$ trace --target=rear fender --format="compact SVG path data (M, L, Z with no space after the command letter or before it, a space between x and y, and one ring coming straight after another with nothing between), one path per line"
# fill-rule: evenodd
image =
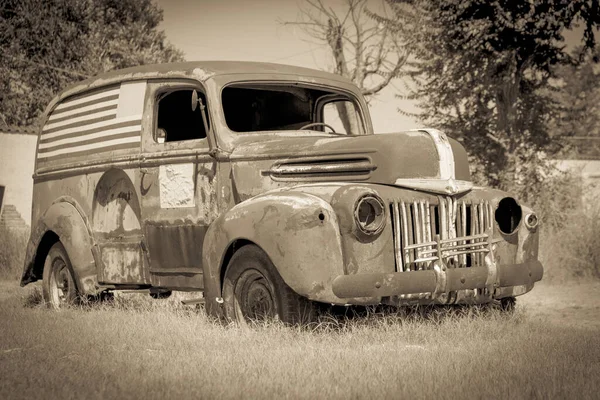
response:
M237 241L256 244L268 255L286 284L297 293L310 299L325 302L341 301L332 292L331 284L334 278L344 273L344 264L337 216L329 203L313 195L297 192L277 192L259 196L241 203L237 205L214 221L207 232L203 248L203 256L205 296L209 302L221 296L222 278L226 262L225 256L233 243Z
M55 234L63 245L66 250L72 265L78 289L81 294L94 294L97 290L97 270L93 250L94 250L90 227L85 215L75 201L67 197L61 197L50 206L39 220L37 224L31 233L26 252L24 269L21 281L22 286L40 279L45 256L38 254L44 247L42 239L50 233Z

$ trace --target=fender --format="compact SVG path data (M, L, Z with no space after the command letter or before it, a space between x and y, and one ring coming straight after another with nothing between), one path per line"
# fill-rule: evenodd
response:
M54 232L66 250L72 265L78 289L81 294L94 294L97 290L97 273L96 264L93 252L94 248L91 230L83 212L74 200L68 197L61 197L50 206L39 220L37 226L32 230L26 253L24 270L21 282L22 286L41 278L40 267L36 265L38 248L42 239L47 232Z
M205 296L208 304L221 296L221 283L222 269L226 267L225 255L232 244L237 240L251 242L261 247L270 258L286 284L297 293L310 299L325 302L340 302L339 298L333 294L331 285L334 278L344 273L341 240L337 217L329 203L314 195L298 192L279 191L266 193L240 203L222 215L213 222L207 232L203 247L203 257Z

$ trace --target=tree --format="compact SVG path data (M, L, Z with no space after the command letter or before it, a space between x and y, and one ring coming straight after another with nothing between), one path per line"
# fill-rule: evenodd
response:
M164 32L157 30L162 18L162 11L150 0L3 0L0 4L0 125L25 125L36 123L45 106L55 94L74 82L104 71L149 63L157 63L183 60L182 53L166 42Z
M550 123L550 129L553 136L561 138L566 144L561 151L560 157L577 158L598 157L600 154L600 46L596 46L594 50L582 58L578 64L561 65L556 68L553 86L557 89L549 92L557 106L557 113ZM578 57L582 52L580 48L573 51L573 57Z
M554 66L577 62L566 52L562 35L565 29L571 29L578 21L585 24L583 49L592 48L595 43L594 30L600 22L598 0L540 0L520 1L498 0L386 0L395 17L378 16L378 21L400 32L414 57L410 60L412 88L409 97L418 101L421 112L418 117L428 124L442 129L462 141L479 166L489 184L504 187L521 184L525 167L538 159L541 151L552 152L556 149L547 125L557 111L552 97L548 94L551 89L550 80L553 76Z
M584 58L583 62L575 65L566 65L558 67L556 74L557 83L554 85L560 89L556 91L556 99L560 106L561 113L559 116L557 134L561 136L600 136L600 64L598 60L600 56L600 47L597 46L593 53Z
M325 44L329 47L334 63L333 72L343 76L353 81L367 98L377 94L391 83L392 79L400 77L408 57L407 47L401 42L401 38L393 28L389 25L381 23L370 17L367 8L367 0L345 0L345 8L342 13L324 5L323 0L304 0L304 5L301 9L302 20L294 22L284 22L284 24L300 26L308 35L320 44ZM338 113L346 131L356 131L351 127L352 123L348 116L347 103L337 102ZM387 11L382 1L382 14Z

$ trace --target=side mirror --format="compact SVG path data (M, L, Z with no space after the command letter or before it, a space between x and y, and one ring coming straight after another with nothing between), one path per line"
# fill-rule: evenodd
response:
M191 103L192 101L191 107L192 105L192 111L195 111L197 107L198 103L198 94L196 90L193 90L192 94Z

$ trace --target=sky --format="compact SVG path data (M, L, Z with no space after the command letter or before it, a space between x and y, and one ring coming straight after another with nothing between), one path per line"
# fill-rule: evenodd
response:
M284 21L299 21L301 0L157 0L164 13L164 19L160 28L164 30L169 41L184 52L187 60L231 60L272 62L326 70L331 70L333 61L326 45L315 41L309 37L297 26L283 25ZM408 112L418 112L415 103L398 99L394 95L401 92L403 83L399 80L395 80L392 85L373 98L370 104L370 110L375 132L380 133L398 131L421 127L417 120L398 113L398 108ZM582 28L564 35L569 46L581 40ZM343 0L323 0L325 4L343 12ZM373 0L371 5L376 7L377 1Z
M302 1L290 0L157 0L164 13L164 19L160 28L165 31L168 41L184 52L186 60L231 60L272 62L325 70L331 70L333 61L326 45L317 43L296 26L283 26L283 21L299 21L300 17L299 8ZM381 133L405 130L421 126L418 122L397 112L398 107L411 112L416 111L414 103L403 101L394 97L402 87L401 81L394 84L381 92L371 101L370 110L375 132ZM325 0L325 3L339 9L343 4L342 0Z

